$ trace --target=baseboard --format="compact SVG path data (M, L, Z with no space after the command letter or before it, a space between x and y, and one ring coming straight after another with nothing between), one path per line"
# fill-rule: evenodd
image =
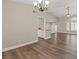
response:
M44 39L43 37L39 37L37 38Z
M77 35L77 33L67 32L56 32L58 33L69 34Z
M22 44L15 46L10 47L2 49L2 52L8 51L14 49L27 45L32 44L38 42L38 40L36 40Z
M50 39L52 37L46 37L43 39Z

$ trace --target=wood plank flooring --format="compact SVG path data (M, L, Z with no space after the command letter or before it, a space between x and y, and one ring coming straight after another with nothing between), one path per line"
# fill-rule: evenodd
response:
M51 35L51 39L46 39L48 40L42 39L39 38L39 41L36 43L26 46L22 47L12 50L5 52L3 52L2 56L3 58L1 59L77 59L77 37L76 36L78 35L66 34L59 33L57 34L53 34Z

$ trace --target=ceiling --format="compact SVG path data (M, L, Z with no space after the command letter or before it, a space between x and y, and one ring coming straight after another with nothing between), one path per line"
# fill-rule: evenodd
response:
M49 8L48 12L51 13L51 14L56 16L59 17L65 16L67 12L66 9L67 5L71 6L70 7L70 14L72 15L76 15L77 13L77 0L48 0L49 2L49 6L48 10ZM28 4L33 5L33 1L38 1L36 0L9 0L12 1Z

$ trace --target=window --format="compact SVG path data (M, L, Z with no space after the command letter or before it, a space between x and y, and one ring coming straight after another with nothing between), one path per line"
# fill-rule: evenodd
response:
M71 31L76 31L77 30L77 26L76 23L71 23Z
M77 22L76 18L72 18L71 21L71 22L66 23L66 27L67 31L77 31L77 24L76 20Z

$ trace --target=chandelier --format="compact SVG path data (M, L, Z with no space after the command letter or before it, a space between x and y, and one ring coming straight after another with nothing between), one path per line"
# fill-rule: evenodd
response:
M48 7L49 1L45 0L40 0L33 2L34 6L35 11L34 9L33 12L37 12L37 10L42 12L46 11Z
M70 7L69 6L65 9L67 9L67 13L66 16L68 17L72 16L70 14Z
M70 2L69 4L70 0L67 0L66 5L68 6L66 8L67 12L66 17L70 18L69 17L71 16L70 11L70 5L69 7Z

